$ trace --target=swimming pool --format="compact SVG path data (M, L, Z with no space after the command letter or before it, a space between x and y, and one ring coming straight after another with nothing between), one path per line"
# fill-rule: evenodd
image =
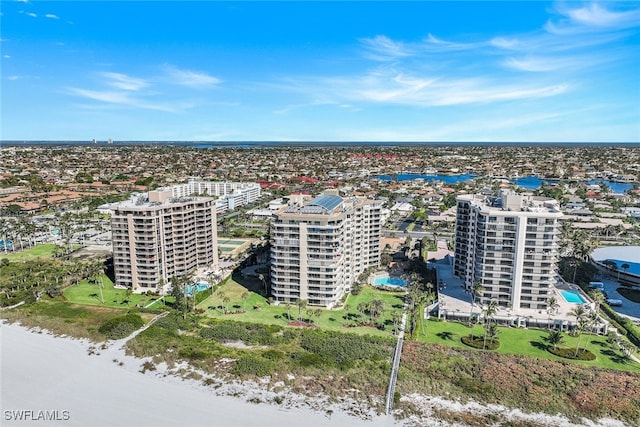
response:
M200 283L198 284L190 285L186 287L186 292L188 296L191 296L195 289L196 293L200 292L209 288L209 284L207 283Z
M560 292L562 296L565 300L566 302L576 304L583 304L587 302L582 297L579 293L571 291L564 290L560 290Z
M396 278L384 277L380 277L373 280L373 284L377 286L397 286L406 287L406 284L404 280Z

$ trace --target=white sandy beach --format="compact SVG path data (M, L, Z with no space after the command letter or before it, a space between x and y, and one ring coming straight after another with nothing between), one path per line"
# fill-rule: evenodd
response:
M305 408L300 408L284 405L248 403L246 397L219 396L212 387L206 387L195 381L185 380L172 376L160 377L157 372L139 373L142 360L125 356L120 344L111 346L108 350L98 350L100 354L89 355L90 343L83 340L55 337L46 333L37 333L15 324L3 323L0 327L0 387L1 426L59 425L64 426L248 426L352 426L373 427L395 425L391 419L375 416L369 421L335 410L330 414ZM58 421L18 421L13 418L19 410L34 411L26 415L36 419L39 411L57 411ZM122 366L113 359L124 362Z
M58 337L0 321L0 426L120 426L153 427L176 426L284 427L293 426L388 427L404 425L445 427L453 425L434 417L434 411L440 409L453 412L467 412L475 414L495 414L510 420L524 422L539 426L568 427L626 427L625 423L613 419L585 420L581 423L570 422L565 416L527 413L497 405L484 405L471 401L463 403L432 396L414 395L402 397L411 401L423 415L413 415L401 421L363 411L357 401L324 405L321 398L310 398L294 394L275 393L258 384L224 384L220 387L204 386L201 381L185 380L161 367L156 371L141 374L140 369L145 360L126 356L122 347L126 339L113 342L105 350L85 340ZM15 420L20 411L28 417L47 416L38 411L47 411L60 420ZM280 404L274 403L274 396L285 397Z

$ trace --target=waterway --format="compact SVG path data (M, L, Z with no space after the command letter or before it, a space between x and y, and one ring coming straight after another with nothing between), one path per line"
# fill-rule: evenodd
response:
M449 175L437 174L397 174L397 181L404 181L420 179L430 182L440 181L446 184L454 185L462 182L475 180L476 176L472 174ZM559 183L567 181L547 180L535 176L529 176L509 179L509 181L526 190L535 190L540 188L544 184ZM591 185L603 183L607 185L615 194L623 194L634 187L632 183L621 183L600 179L593 179L595 180L581 181L581 183ZM388 181L396 179L390 175L381 175L376 178Z

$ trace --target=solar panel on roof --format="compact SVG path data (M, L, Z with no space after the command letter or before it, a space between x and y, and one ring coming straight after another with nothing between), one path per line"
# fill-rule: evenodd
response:
M339 196L331 195L320 195L311 201L307 206L318 206L325 209L328 213L332 211L341 204L343 203L343 199Z

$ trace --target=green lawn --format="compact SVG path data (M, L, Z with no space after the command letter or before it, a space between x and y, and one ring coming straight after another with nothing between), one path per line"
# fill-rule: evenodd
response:
M139 294L131 294L127 299L127 291L123 289L115 289L112 281L105 275L103 275L104 287L102 291L105 303L103 305L100 300L100 290L99 286L86 280L82 280L78 285L73 285L66 288L62 293L68 302L77 304L108 307L113 308L127 309L136 307L138 304L143 307L156 298L146 296Z
M349 295L344 308L333 310L322 310L319 317L307 314L307 309L303 309L300 314L303 319L309 320L320 328L325 329L383 336L391 335L393 327L392 320L392 311L402 312L402 294L385 292L368 287L364 287L359 295ZM292 305L289 310L283 305L269 305L264 297L254 292L249 292L249 296L245 302L241 297L248 289L233 280L229 281L217 288L213 295L199 304L198 308L206 310L206 314L211 317L266 324L276 324L284 326L288 323L288 311L294 320L298 318L299 312L297 306ZM359 312L357 307L361 303L366 303L374 299L379 299L384 302L385 308L383 314L376 319L377 324L385 324L384 330L368 326L359 326L348 327L344 325L353 325L359 321L368 321L370 317ZM245 312L230 314L224 314L223 302L220 292L224 293L229 299L226 305L227 312L240 311ZM316 310L315 306L306 308Z
M520 354L534 357L566 361L570 360L553 355L546 350L546 338L548 334L547 330L500 327L498 338L501 346L494 352L505 354ZM444 345L454 347L471 349L460 341L461 337L473 333L480 336L485 332L481 325L476 325L472 328L457 322L449 322L430 320L425 323L425 334L418 337L419 341ZM612 348L607 342L605 337L593 335L583 334L581 340L580 348L584 348L585 342L589 340L587 349L597 356L594 361L574 361L585 365L616 369L623 369L635 372L640 372L640 365L633 362L624 363L620 357L620 351ZM575 348L578 342L578 338L572 337L565 333L562 347Z
M0 252L0 259L5 258L9 259L11 261L19 261L40 258L48 258L52 257L54 250L57 245L52 243L42 244L37 245L32 248L21 251L15 251L17 252L8 251L6 254L4 251Z

